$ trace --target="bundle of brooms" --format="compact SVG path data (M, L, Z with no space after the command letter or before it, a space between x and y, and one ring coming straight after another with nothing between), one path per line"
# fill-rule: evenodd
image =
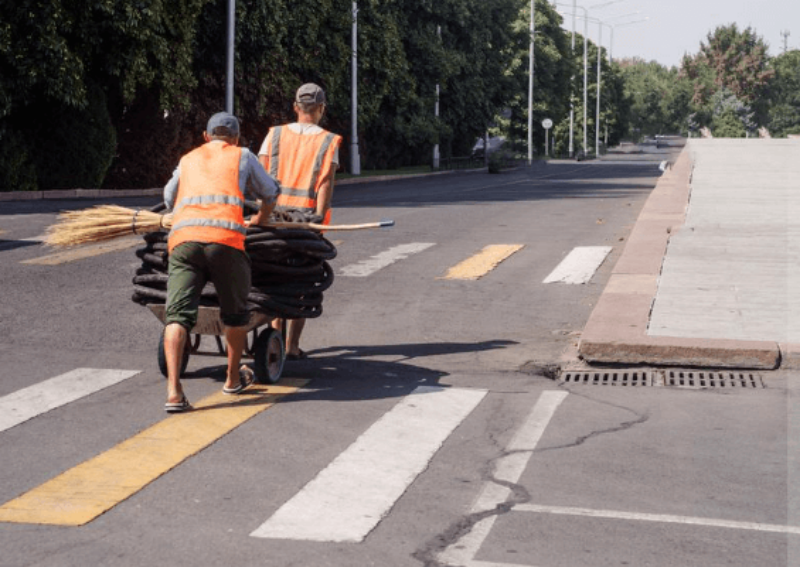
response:
M172 214L164 214L147 210L139 210L113 205L99 205L88 209L73 211L66 211L59 214L57 223L48 228L45 244L57 247L64 247L103 242L130 235L139 235L171 229ZM339 230L355 230L393 226L393 221L381 221L379 222L350 225L326 225L311 223L270 222L269 226L276 228L299 228L318 231Z

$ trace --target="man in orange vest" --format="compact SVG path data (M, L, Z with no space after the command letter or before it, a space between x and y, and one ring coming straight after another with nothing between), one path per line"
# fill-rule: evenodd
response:
M185 155L164 190L164 202L173 212L172 228L168 240L169 264L165 321L164 348L168 372L168 398L164 409L171 413L183 412L191 408L181 387L180 374L183 349L187 347L188 334L196 324L201 293L208 280L212 281L217 293L227 346L228 369L223 393L238 394L247 386L240 377L239 366L246 341L246 326L250 321L247 299L251 286L250 261L245 251L246 223L244 219L245 197L261 200L260 210L249 220L252 225L266 225L280 190L276 182L264 170L250 150L238 147L240 122L233 116L223 112L212 116L203 135L206 143Z
M329 224L335 172L338 167L338 152L342 137L322 129L319 125L326 108L325 92L317 84L309 83L301 86L296 93L294 108L298 120L294 123L270 128L259 152L260 162L269 173L280 182L282 190L277 202L277 208L294 209L322 218L322 224ZM305 358L305 354L299 347L300 338L306 319L288 320L286 343L286 360L296 360ZM278 319L273 325L280 329L281 323Z

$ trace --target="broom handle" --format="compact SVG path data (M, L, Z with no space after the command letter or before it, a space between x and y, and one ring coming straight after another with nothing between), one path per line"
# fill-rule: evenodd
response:
M347 231L367 229L391 227L395 224L393 220L381 220L383 221L369 223L345 225L327 225L315 223L287 222L282 221L269 223L265 228L286 228L303 229L323 231ZM166 228L170 228L172 224L172 214L170 213L163 216L161 224Z
M271 222L265 227L270 228L292 228L313 230L326 231L347 231L367 229L390 227L395 225L394 220L383 220L383 221L359 224L343 225L327 225L315 223L281 222Z

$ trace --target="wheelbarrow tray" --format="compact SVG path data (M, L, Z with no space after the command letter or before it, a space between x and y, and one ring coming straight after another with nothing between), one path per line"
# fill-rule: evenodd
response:
M255 376L261 383L276 383L281 375L285 358L285 345L283 341L284 333L271 328L269 324L276 316L258 312L251 312L248 324L242 328L252 334L252 338L246 346L244 356L253 358ZM226 351L222 339L224 335L224 326L220 317L220 308L216 307L200 306L198 312L198 321L189 334L181 363L181 376L184 372L188 363L189 355L226 356ZM202 335L215 337L217 352L200 352L200 340ZM167 376L167 369L163 343L164 330L159 340L158 363L163 376ZM165 304L148 304L148 308L161 322L165 323ZM265 327L261 332L257 331L259 327Z
M220 309L216 307L200 306L198 313L198 321L190 333L201 335L207 335L224 336L224 326L220 317ZM251 312L249 323L244 327L248 332L252 330L265 325L275 318L266 314L259 312ZM146 307L163 323L165 322L165 304L150 304Z

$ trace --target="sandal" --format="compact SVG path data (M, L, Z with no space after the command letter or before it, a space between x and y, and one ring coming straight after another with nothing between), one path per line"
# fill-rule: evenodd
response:
M223 387L222 392L228 395L235 395L242 392L254 382L254 373L247 366L243 366L240 370L240 381L238 385L231 388Z
M169 402L165 403L165 411L168 413L180 413L185 412L192 409L191 405L188 401L184 394L179 402Z
M301 349L298 349L298 353L296 354L286 354L285 359L285 360L292 361L303 360L308 358L308 354Z

